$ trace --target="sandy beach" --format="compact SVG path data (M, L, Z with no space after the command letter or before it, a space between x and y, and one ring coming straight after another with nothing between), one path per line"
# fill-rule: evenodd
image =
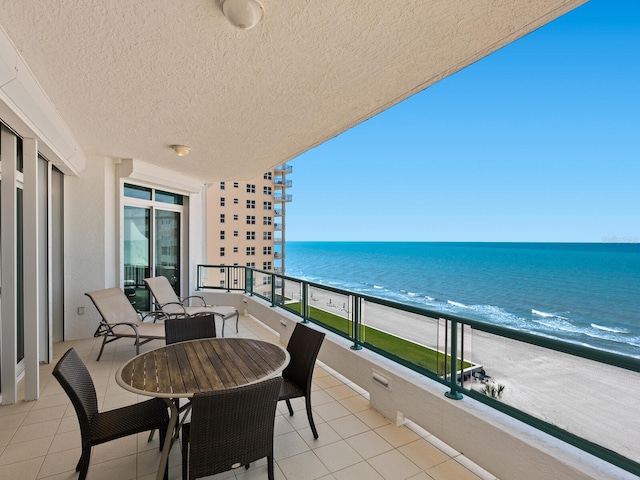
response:
M494 384L506 386L501 401L636 461L640 461L640 452L637 447L640 441L640 420L635 412L640 392L640 375L599 363L474 330L467 327L464 334L465 359L482 365ZM443 349L444 327L436 320L370 303L363 306L362 319L364 324L429 347ZM350 319L349 300L344 296L312 287L310 305ZM465 387L479 390L485 385L477 381L465 382ZM294 292L286 292L295 299L300 296Z

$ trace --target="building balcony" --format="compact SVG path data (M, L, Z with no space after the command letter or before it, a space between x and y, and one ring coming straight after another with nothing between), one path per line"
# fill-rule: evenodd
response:
M274 259L280 259L284 258L284 254L283 252L275 251L274 254Z
M292 195L290 194L283 195L279 194L275 194L273 198L275 202L279 203L286 202L291 202L292 200Z
M292 185L292 180L284 180L280 178L276 178L274 181L274 187L279 188L290 188Z
M290 174L292 173L292 166L289 164L278 165L274 170L275 175Z
M273 226L274 231L282 231L283 227L281 223L274 223Z

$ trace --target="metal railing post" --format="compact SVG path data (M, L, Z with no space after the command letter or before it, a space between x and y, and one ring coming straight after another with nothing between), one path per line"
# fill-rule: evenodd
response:
M457 362L457 328L458 322L454 320L451 323L451 341L450 364L450 384L451 390L445 393L446 397L456 400L461 400L463 397L459 390L457 383L457 373L458 369Z
M353 338L354 344L349 349L356 350L361 350L362 346L360 343L360 305L360 297L356 295L353 298L353 306L352 304L353 318L352 324L353 326Z
M302 285L302 297L301 301L302 301L301 305L302 323L309 323L308 316L308 286L307 282L302 282L301 287Z
M271 274L271 307L276 307L276 291L275 274Z

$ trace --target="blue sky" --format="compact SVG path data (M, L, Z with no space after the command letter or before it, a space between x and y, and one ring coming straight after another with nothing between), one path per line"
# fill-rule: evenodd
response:
M585 5L388 110L292 160L293 201L287 205L287 240L384 241L532 241L569 242L640 241L640 0L592 0Z

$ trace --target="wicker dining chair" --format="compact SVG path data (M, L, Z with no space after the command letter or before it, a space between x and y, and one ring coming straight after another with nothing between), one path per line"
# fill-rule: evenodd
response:
M268 480L274 480L274 468L273 451L275 414L282 378L278 376L261 382L239 387L195 394L192 399L191 423L184 423L182 431L182 478L190 480L227 471L245 465L246 469L252 462L267 456Z
M315 362L326 334L297 322L286 349L290 355L290 362L282 373L283 379L279 400L285 400L291 417L294 413L289 399L304 397L308 419L314 438L318 438L317 430L313 419L311 403L311 391L312 379Z
M216 333L215 316L211 313L206 314L200 314L195 316L182 318L167 318L164 323L165 327L165 336L167 345L184 341L206 338L216 338Z
M73 348L70 348L54 367L53 374L69 397L75 409L80 427L82 450L81 456L75 470L80 472L79 480L86 479L89 466L92 446L127 436L147 431L160 430L160 450L162 450L165 436L168 427L169 417L166 403L158 398L103 412L98 412L98 405L96 391L91 377L86 367ZM167 478L167 470L164 477Z

